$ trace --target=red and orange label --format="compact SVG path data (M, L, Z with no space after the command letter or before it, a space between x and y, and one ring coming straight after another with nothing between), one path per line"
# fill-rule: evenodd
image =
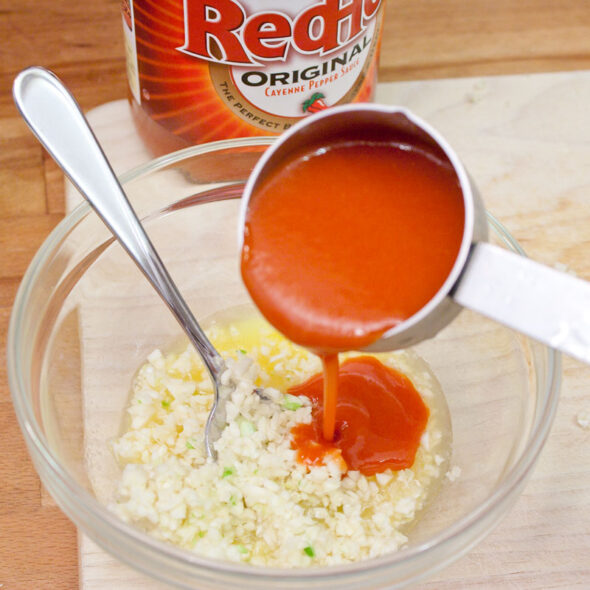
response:
M371 100L376 82L377 58L382 16L382 0L293 0L289 2L250 0L123 0L123 14L129 82L135 119L141 134L155 152L162 153L194 144L236 137L279 134L307 115L337 104Z

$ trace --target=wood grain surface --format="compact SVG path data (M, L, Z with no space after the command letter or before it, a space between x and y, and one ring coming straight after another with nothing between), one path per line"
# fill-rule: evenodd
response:
M64 213L63 180L59 171L28 131L13 106L10 91L13 78L24 67L38 63L55 71L70 87L85 111L126 95L126 87L119 1L29 0L11 3L5 0L0 7L0 253L0 532L0 584L2 589L73 589L78 587L77 543L75 530L43 490L30 461L11 406L5 364L6 336L11 306L21 277L34 253ZM388 81L566 70L590 69L590 2L586 0L494 0L388 0L379 79ZM587 571L588 555L583 546L575 554L561 555L557 546L546 550L559 556L551 576L530 584L530 563L523 563L517 550L512 550L505 562L510 569L497 576L491 563L477 563L477 552L469 558L473 568L489 568L489 588L553 588L590 587L590 580L579 577ZM588 368L567 359L563 370L575 389L570 403L584 399L590 378ZM549 244L540 222L518 237L533 254L550 256ZM587 261L580 259L579 249L561 251L560 262L590 274ZM569 223L575 223L576 211L567 210L560 231L567 235ZM570 488L576 489L575 471L572 467ZM588 543L588 536L577 531L579 541ZM558 534L568 536L566 525ZM574 412L574 408L567 406L560 411ZM559 459L549 455L548 464Z

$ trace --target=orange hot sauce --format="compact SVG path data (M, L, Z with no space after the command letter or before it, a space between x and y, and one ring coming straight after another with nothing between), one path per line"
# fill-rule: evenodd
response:
M294 443L300 462L313 464L318 462L335 447L339 449L349 469L358 470L367 475L372 475L389 468L396 470L411 467L423 432L430 414L421 397L407 377L370 356L349 358L342 365L337 379L338 387L338 401L337 408L338 424L332 444L323 442L330 439L321 436L320 426L327 411L331 410L329 402L322 410L323 390L323 375L316 375L302 384L289 389L289 393L296 395L307 395L313 402L313 419L311 424L300 424L293 429Z
M335 440L347 461L369 475L390 467L401 468L411 465L429 413L407 378L393 387L387 368L375 369L377 361L367 356L355 361L352 378L347 360L339 373L337 352L360 349L379 338L383 333L417 312L437 293L451 271L460 248L464 225L464 208L461 189L453 168L425 148L399 143L372 141L343 141L326 147L314 146L296 155L266 177L251 197L247 214L241 265L243 279L254 301L270 323L294 342L315 351L322 358L324 370L323 395L318 393L316 380L307 394L317 403L323 398L323 412L314 412L314 421L322 419L322 429L312 431L317 443ZM383 443L388 437L366 435L386 432L388 422L395 443ZM295 443L300 449L307 435L295 432ZM380 371L379 386L375 385L375 371Z

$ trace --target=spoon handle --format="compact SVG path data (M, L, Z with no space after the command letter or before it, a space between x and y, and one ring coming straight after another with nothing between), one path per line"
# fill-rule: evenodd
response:
M13 87L14 100L21 114L33 132L73 183L94 209L152 284L189 336L203 359L214 380L223 368L223 361L202 330L176 287L133 210L104 153L74 98L55 75L41 67L31 67L20 73L15 80Z
M457 286L451 297L463 306L480 313L582 361L590 364L590 283L533 261L529 259L488 243L476 243Z

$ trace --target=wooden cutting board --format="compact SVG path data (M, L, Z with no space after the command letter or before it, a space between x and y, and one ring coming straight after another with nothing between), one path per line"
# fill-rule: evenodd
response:
M406 106L437 128L450 141L474 178L488 207L507 227L531 257L551 266L558 266L590 281L590 71L582 72L457 79L380 84L376 101ZM540 589L555 588L590 589L590 429L582 427L584 415L590 413L590 367L565 358L561 400L553 429L534 473L517 504L494 532L464 557L418 587L431 590L498 588ZM148 160L149 155L135 134L126 101L118 101L96 108L87 115L118 174ZM150 580L117 561L79 534L80 590L132 590L163 590L166 586ZM68 211L80 200L78 194L68 189L66 199Z

